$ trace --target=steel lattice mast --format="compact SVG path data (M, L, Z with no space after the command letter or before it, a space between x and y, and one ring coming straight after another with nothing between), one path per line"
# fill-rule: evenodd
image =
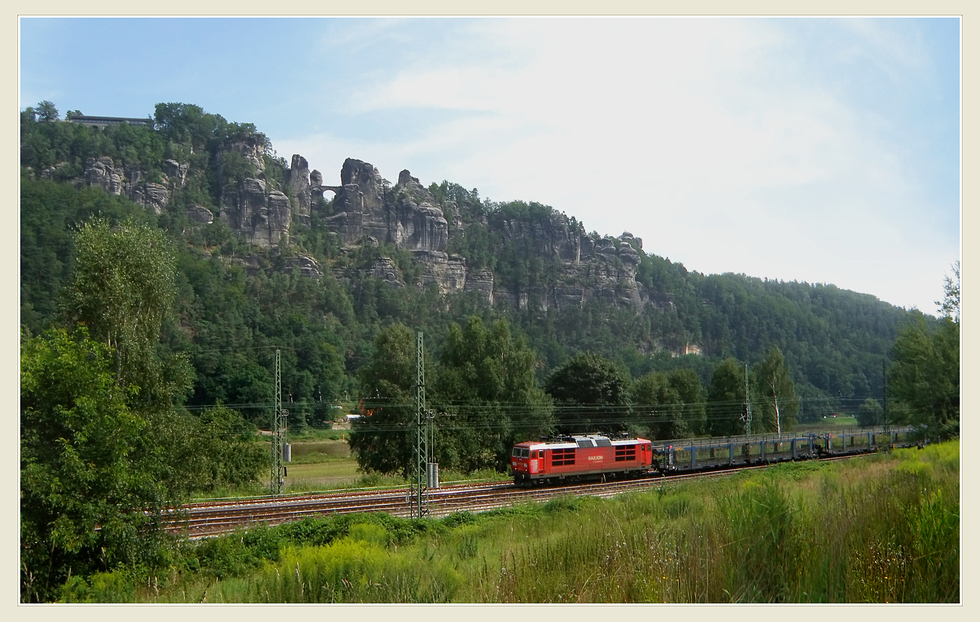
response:
M283 461L285 445L284 434L285 436L286 412L282 409L281 370L280 350L277 348L275 352L275 376L274 389L272 431L271 492L276 496L282 494L285 472Z
M745 399L743 417L745 428L745 435L749 435L751 433L752 423L752 413L751 402L749 394L749 377L747 363L745 363Z
M412 518L420 518L428 514L428 484L427 471L429 460L429 450L432 432L425 406L424 356L423 343L423 334L420 330L417 334L417 368L415 434L416 438L414 480L412 487Z

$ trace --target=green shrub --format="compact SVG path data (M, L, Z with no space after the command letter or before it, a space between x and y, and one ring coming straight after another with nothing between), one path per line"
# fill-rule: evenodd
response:
M442 563L420 567L417 561L390 551L368 541L345 538L324 547L289 547L285 549L280 562L268 565L254 581L247 586L247 593L222 593L212 597L224 599L233 596L246 602L288 602L292 603L359 602L449 602L463 584L463 578L451 568ZM360 525L359 532L378 536L377 526Z

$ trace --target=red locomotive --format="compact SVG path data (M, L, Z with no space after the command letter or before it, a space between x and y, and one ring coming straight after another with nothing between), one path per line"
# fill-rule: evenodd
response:
M540 482L576 479L612 477L627 477L644 473L650 470L653 464L653 447L650 440L625 436L621 438L613 438L596 434L559 437L548 441L526 442L515 445L512 452L511 468L515 484L521 486L530 486Z

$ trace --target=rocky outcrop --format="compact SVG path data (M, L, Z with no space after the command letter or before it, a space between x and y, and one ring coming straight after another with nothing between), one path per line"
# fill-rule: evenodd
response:
M297 270L301 276L318 279L324 275L318 262L312 257L300 254L293 257L289 257L285 262L286 266L285 271Z
M406 285L402 278L400 270L395 262L391 259L387 257L380 257L372 267L370 272L370 276L377 278L394 287L405 287Z
M389 212L387 208L385 183L374 166L361 160L347 159L341 170L341 186L328 188L336 193L334 200L334 215L325 220L329 229L338 234L342 242L346 245L356 244L369 236L386 242L389 237Z
M565 223L561 214L553 212L547 220L536 219L532 220L510 219L502 221L502 227L505 238L509 241L520 241L524 243L530 243L536 255L542 258L556 258L564 262L578 263L582 258L581 254L583 238Z
M256 255L247 255L243 257L222 257L221 259L230 264L242 267L250 277L260 274L271 274L275 272L287 274L297 270L301 276L318 279L323 276L322 270L315 259L306 255L299 254L285 259L278 269L274 267L267 257L260 257Z
M167 208L171 194L170 190L164 184L152 183L148 182L139 187L134 188L131 193L132 200L157 214L161 213Z
M441 208L437 207L435 199L408 170L402 170L398 182L394 189L392 200L394 217L393 226L389 234L390 240L399 248L430 253L443 253L448 245L448 225Z
M423 264L424 269L421 279L423 288L434 282L442 295L459 292L465 289L467 278L467 272L465 258L457 255L449 255L443 252L423 250L413 252L413 259Z
M487 269L481 269L467 272L464 288L464 292L476 292L484 301L487 305L493 305L495 301L494 292L494 277L493 272Z
M446 254L450 235L465 235L465 227L457 211L451 228L431 193L407 170L401 171L396 184L391 188L372 164L349 158L342 167L340 186L323 186L322 179L311 176L310 185L313 192L333 191L335 213L325 221L346 246L383 243L412 251L414 260L423 266L419 286L426 287L434 283L443 294L465 291L477 292L488 304L545 310L582 305L593 299L611 305L639 310L651 301L634 279L640 262L641 241L625 231L619 238L596 238L585 234L581 225L554 210L544 216L493 218L479 226L493 227L502 237L504 245L516 245L550 265L558 264L558 275L549 283L515 289L496 282L493 272L483 269L470 273L464 257ZM404 280L394 263L389 260L375 266L371 273L394 286L404 286ZM294 158L294 167L300 170L302 164Z
M189 167L172 160L167 160L166 167L168 173L172 173L173 177L165 176L162 183L142 182L142 173L138 167L127 167L117 165L110 156L86 159L84 170L80 178L76 180L76 185L94 187L100 187L109 194L126 197L138 204L157 214L162 213L168 206L174 190L182 187Z
M409 250L440 253L445 251L448 241L448 226L442 212L429 192L407 170L400 173L398 183L391 189L373 165L359 160L347 159L341 169L341 186L318 186L324 190L335 191L334 208L335 214L326 220L327 227L339 236L345 245L356 244L368 237Z
M97 159L89 158L85 164L85 169L82 176L84 181L88 186L99 187L103 188L108 194L119 195L122 193L123 186L125 179L122 170L116 170L112 158L105 156Z
M261 178L265 168L264 156L267 142L264 136L256 134L228 142L224 147L225 151L238 153L255 172L254 176L243 179L238 184L226 185L220 200L220 218L244 239L259 247L277 247L288 244L290 228L294 219L304 225L310 225L311 208L313 200L322 196L320 173L310 170L307 160L299 154L293 154L289 169L285 170L284 191L267 187L267 183Z
M638 246L639 242L627 234L618 239L610 238L594 239L589 236L582 236L575 243L575 237L559 228L565 225L551 220L560 230L545 235L535 234L530 241L538 255L543 259L555 256L572 257L572 249L579 248L578 260L563 260L551 282L517 289L494 289L493 299L496 304L522 309L532 308L544 311L554 308L558 310L580 306L594 300L620 308L632 308L638 312L651 301L635 278L641 255L627 242L633 240ZM526 231L534 231L534 227L528 228L525 223Z
M293 218L306 226L310 225L311 202L313 197L311 173L306 159L300 155L293 154L290 167L287 171L286 178L287 193L291 198L291 206ZM322 179L317 179L317 187L322 184ZM319 173L315 171L317 178L319 178Z
M189 163L180 163L173 159L169 159L164 162L166 169L166 173L169 179L173 182L175 187L182 187L186 184L189 167Z
M223 146L223 150L238 153L251 167L255 172L255 174L259 174L265 171L265 163L264 156L267 145L267 140L262 134L253 134L229 141Z
M202 224L211 224L214 219L214 214L207 208L197 205L191 205L187 207L187 216L194 222Z
M279 191L266 192L266 185L264 181L252 178L245 178L239 186L237 193L226 193L221 207L220 218L234 230L254 244L261 247L274 247L288 243L289 228L291 219L291 207L289 198L283 193Z
M616 307L640 310L646 305L663 306L671 304L660 293L647 291L635 281L641 258L642 240L625 231L619 238L586 235L581 224L555 211L532 211L533 216L484 216L476 223L453 205L453 221L449 224L441 207L430 191L406 169L401 171L395 184L388 182L371 163L348 158L341 167L339 185L325 185L323 176L300 154L293 154L281 191L263 181L265 138L257 135L228 142L223 149L238 153L255 173L237 183L226 183L216 213L241 239L261 248L276 248L288 244L293 221L310 226L314 207L329 192L334 193L333 215L323 221L345 247L389 245L412 253L413 260L422 268L416 285L424 288L434 284L443 295L461 292L475 293L489 305L543 310L571 308L596 300ZM111 194L124 195L158 214L168 208L174 191L186 185L189 165L167 159L162 179L146 182L140 169L119 167L110 157L89 160L78 183L101 187ZM468 227L489 227L504 246L518 248L547 267L547 282L517 286L502 282L488 268L470 269L466 257L449 253L451 236L465 236ZM394 259L381 256L359 276L373 276L396 288L409 285ZM320 278L324 272L311 257L295 256L287 260L287 267L312 278ZM190 221L208 225L216 217L210 208L194 204L186 209ZM345 268L330 267L340 279L354 278ZM57 176L58 169L42 171L42 176Z

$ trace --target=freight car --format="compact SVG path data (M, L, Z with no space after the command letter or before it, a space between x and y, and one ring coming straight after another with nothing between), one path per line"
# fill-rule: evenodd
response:
M597 434L564 436L537 442L524 442L514 446L511 459L511 468L515 484L519 486L530 486L539 483L587 479L622 478L643 475L650 471L654 461L652 444L650 440L624 435L613 437Z
M562 483L585 479L611 479L652 475L662 476L672 473L693 472L876 452L880 446L901 447L922 446L913 427L872 428L785 436L755 435L739 437L672 441L657 445L646 439L626 435L614 436L595 434L572 435L514 445L511 458L511 470L516 486L529 486L540 483Z

